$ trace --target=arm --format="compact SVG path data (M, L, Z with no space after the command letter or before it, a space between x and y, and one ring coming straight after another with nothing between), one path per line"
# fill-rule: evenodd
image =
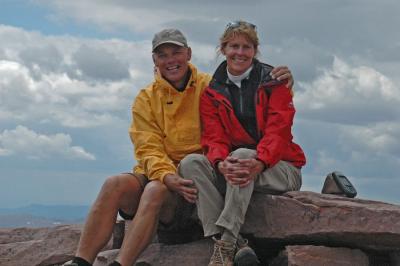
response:
M264 134L257 146L257 155L259 160L263 162L267 167L271 167L284 157L283 156L292 140L292 136L291 129L295 112L295 109L293 104L291 91L287 89L284 85L278 85L273 89L269 99L267 121L263 130Z
M201 143L207 157L216 170L216 163L225 159L228 155L231 149L231 145L229 139L221 123L219 116L218 110L219 106L216 106L213 102L213 100L207 91L207 90L201 95L200 106L200 112L202 127Z
M130 131L130 136L135 148L135 155L137 160L144 170L147 177L151 180L161 180L171 191L175 191L184 197L189 202L194 203L197 197L197 190L193 186L193 181L184 179L176 173L176 168L173 162L169 157L164 148L163 141L163 132L158 125L154 116L150 108L150 103L145 93L140 93L137 97L134 105L132 109L133 121Z
M163 141L163 132L157 123L151 108L150 102L146 93L142 91L138 95L132 108L132 117L133 119L131 127L129 131L131 139L135 148L135 156L138 162L145 172L145 175L151 180L158 180L162 181L167 174L176 174L176 168L173 162L169 157L164 148Z

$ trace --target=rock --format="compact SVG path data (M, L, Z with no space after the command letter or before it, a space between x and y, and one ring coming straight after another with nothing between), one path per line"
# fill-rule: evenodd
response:
M265 244L291 245L296 244L315 244L329 246L339 246L382 251L400 250L400 206L376 201L346 198L338 196L322 194L311 192L300 191L295 192L289 192L281 196L254 194L246 216L246 221L241 232L257 238L265 240Z
M39 265L43 266L48 265L60 264L72 258L76 250L80 235L82 226L80 225L69 225L50 228L35 229L27 228L11 229L7 235L6 230L2 230L1 238L0 251L1 258L0 263L3 266ZM22 233L27 233L23 238ZM14 242L10 241L21 240Z
M370 265L400 265L400 206L381 202L367 200L346 198L338 196L301 191L303 192L290 192L279 196L259 194L255 193L248 210L242 232L248 237L264 265L280 253L279 257L274 259L274 263L285 263L285 259L294 261L291 265L314 265L309 262L312 259L325 260L334 262L333 257L350 257L362 263L367 255ZM38 265L42 266L60 264L70 259L75 253L81 232L82 225L66 225L49 228L34 228L0 229L0 266ZM207 265L213 250L212 240L204 239L188 243L175 244L198 236L194 227L182 235L182 231L169 233L154 239L159 241L168 240L170 245L159 243L152 243L139 258L136 265ZM94 265L99 266L106 265L113 260L118 253L117 249L109 250L120 245L126 226L118 222L114 230L115 235L104 249L109 251L100 253ZM332 263L327 261L325 265L338 265ZM306 259L308 264L299 264ZM317 262L315 265L324 265L323 262Z
M202 266L207 265L212 254L213 250L213 243L211 239L205 239L189 243L176 245L169 245L157 243L151 244L139 258L136 264L138 266L142 266L146 265L150 266L157 265L190 266Z
M117 249L121 247L125 235L126 225L126 224L124 220L117 220L114 226L112 236L112 249Z
M9 243L22 242L43 238L51 229L52 228L26 228L22 227L24 228L16 228L12 229L6 228L0 228L0 244L5 244Z
M110 249L112 250L108 250L100 252L97 257L94 263L93 262L93 266L106 266L113 262L117 256L119 251L119 249Z
M146 250L140 256L135 264L137 266L158 266L163 265L186 266L202 266L207 265L212 254L213 250L213 241L209 239L205 239L185 244L171 245L156 243L150 244ZM114 260L119 250L108 250L100 253L97 258L93 266L105 266Z
M279 256L270 263L270 266L318 266L322 265L327 266L369 266L369 260L367 255L358 249L340 248L335 248L322 246L300 245L295 246L287 246L284 251L281 252Z

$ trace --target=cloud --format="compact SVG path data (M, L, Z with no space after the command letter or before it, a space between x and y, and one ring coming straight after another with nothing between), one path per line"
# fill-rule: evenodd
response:
M94 160L96 159L94 155L85 151L81 146L71 146L72 139L69 135L61 133L50 135L39 134L23 126L19 125L13 130L4 130L0 135L0 156L8 156L15 155L32 159L36 159L40 160L44 159L53 158L54 156L63 158L72 159Z
M16 28L0 25L0 38L7 41L0 43L0 121L12 121L26 124L35 121L40 123L57 124L66 127L93 127L118 123L126 119L131 104L138 90L152 80L152 64L149 42L128 42L120 40L92 40L67 37L49 37L33 32L29 32Z
M301 89L296 95L296 105L303 115L310 119L313 119L337 123L366 125L371 123L387 121L398 121L400 114L400 110L398 107L400 103L400 91L399 87L383 74L372 68L364 66L359 66L353 67L341 59L335 57L331 68L324 68L320 71L323 73L312 82L298 82Z
M295 104L298 112L294 126L295 140L305 150L308 161L303 171L305 188L319 188L328 171L339 170L354 178L356 187L365 184L360 195L376 195L381 198L399 198L394 190L387 196L388 187L396 187L400 157L398 144L400 112L399 108L400 68L400 35L395 33L400 22L399 10L400 2L392 0L378 2L373 0L332 2L311 0L297 1L256 1L257 9L243 1L206 1L199 2L178 0L168 1L118 1L96 0L68 1L33 0L29 2L29 12L41 11L44 16L27 25L32 31L0 25L0 134L6 127L11 133L19 124L37 132L70 132L72 137L85 143L85 149L96 155L96 161L88 165L86 160L79 167L89 172L102 168L109 174L131 164L131 147L126 131L130 121L130 106L138 90L152 81L151 39L156 31L166 27L177 27L185 33L193 50L193 63L204 71L213 72L216 66L215 48L227 22L243 18L256 24L260 39L261 60L274 65L288 64L295 78ZM11 149L0 143L1 164L8 166L13 157ZM56 162L45 169L53 168L59 173ZM376 179L381 179L382 186L376 189ZM33 170L28 166L23 172ZM374 181L362 183L367 178ZM39 5L35 10L31 3ZM67 34L79 34L79 38ZM13 168L10 176L15 177Z
M374 157L383 156L393 156L400 159L400 144L399 140L400 132L400 125L397 123L382 122L370 127L356 126L347 126L342 129L342 133L339 142L344 150L358 153L358 157L365 158L365 154L373 154ZM372 159L368 155L366 159L370 160Z
M128 79L130 75L127 62L123 63L113 54L104 49L100 49L95 47L89 47L86 45L82 45L72 56L78 67L77 72L81 71L82 75L90 77L94 79L103 80L115 80Z
M400 164L400 145L398 141L400 134L399 120L400 116L400 90L396 82L382 73L371 67L348 62L335 56L330 67L322 67L318 70L319 75L309 82L299 82L294 98L297 111L297 122L295 126L299 128L300 143L305 149L308 160L307 171L315 175L323 176L330 171L339 170L357 177L368 176L366 177L379 176L383 179L391 179L397 177L396 165Z
M63 20L71 18L82 23L88 23L96 25L103 29L105 31L113 31L119 28L130 29L141 32L158 27L166 22L171 20L190 16L184 13L180 14L160 7L155 3L151 7L145 0L141 3L137 1L133 2L120 2L118 3L106 1L90 1L86 0L80 1L53 1L41 0L43 1L36 1L41 4L46 5L54 9L56 13L51 17L54 21L62 23ZM161 5L165 3L160 3Z

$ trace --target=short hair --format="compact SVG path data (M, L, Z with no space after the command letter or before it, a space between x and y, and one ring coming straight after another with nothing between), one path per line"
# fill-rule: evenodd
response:
M219 40L220 42L219 46L219 50L221 53L223 48L224 49L229 41L237 36L242 35L244 36L253 44L256 54L258 53L259 40L255 25L251 23L241 20L237 21L236 21L228 23L222 35Z

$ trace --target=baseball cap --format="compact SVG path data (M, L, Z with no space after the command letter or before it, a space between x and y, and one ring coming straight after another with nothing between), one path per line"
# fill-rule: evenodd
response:
M182 33L182 32L176 29L165 29L155 34L153 39L152 42L152 51L154 52L155 49L162 44L169 43L175 44L179 46L186 47L188 47L187 41L185 37Z

